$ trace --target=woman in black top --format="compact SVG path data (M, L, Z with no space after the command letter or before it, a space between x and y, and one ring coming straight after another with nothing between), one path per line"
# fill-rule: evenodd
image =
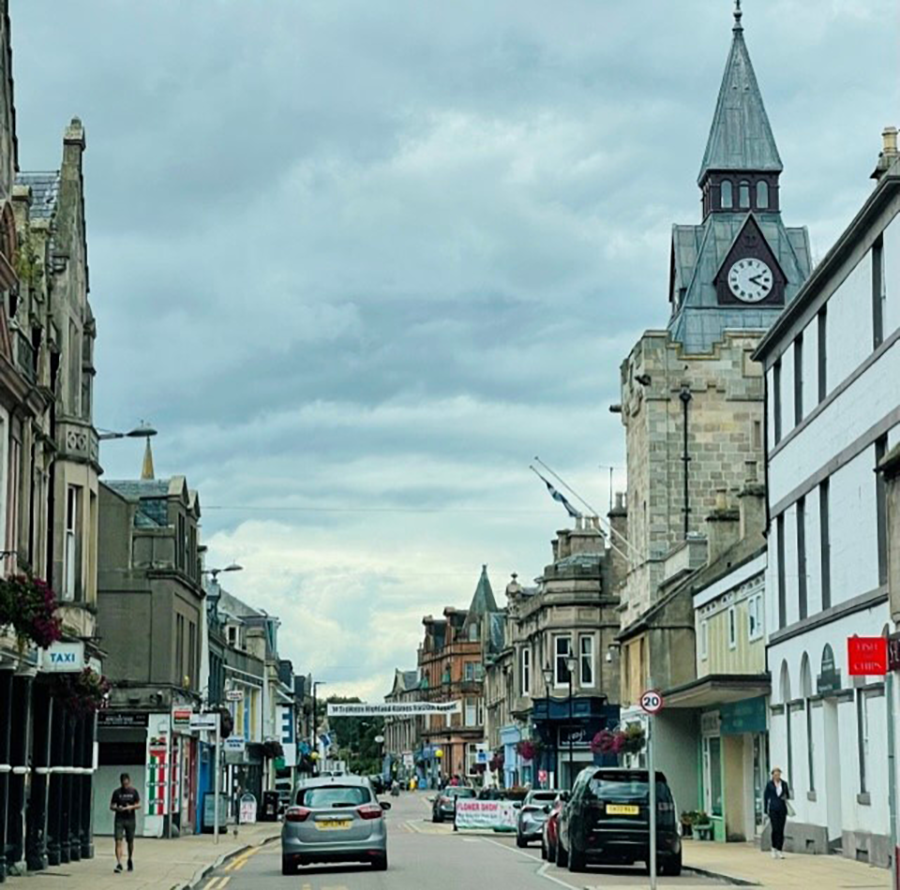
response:
M771 826L771 852L773 858L783 858L784 830L788 812L788 802L791 796L788 783L781 778L781 771L778 767L772 770L772 778L767 784L764 794L764 809L770 820Z

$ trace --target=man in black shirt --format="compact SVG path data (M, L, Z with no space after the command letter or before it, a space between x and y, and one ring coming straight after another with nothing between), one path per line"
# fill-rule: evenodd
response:
M122 873L122 845L123 839L127 841L128 851L127 867L129 872L133 870L133 854L136 823L136 811L140 805L140 797L138 792L131 784L130 776L126 773L120 775L120 787L113 792L110 808L115 814L114 832L115 836L115 853L117 861L115 873Z

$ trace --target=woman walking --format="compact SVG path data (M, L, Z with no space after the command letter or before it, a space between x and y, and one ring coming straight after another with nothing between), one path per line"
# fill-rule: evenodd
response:
M767 784L764 794L764 808L771 825L771 857L783 859L784 832L786 820L789 813L790 790L787 782L782 780L780 768L776 768L772 770L772 778Z

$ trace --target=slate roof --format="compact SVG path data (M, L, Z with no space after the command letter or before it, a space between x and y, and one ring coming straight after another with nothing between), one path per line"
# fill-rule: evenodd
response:
M60 171L52 171L48 172L23 172L18 174L15 183L31 187L32 201L30 211L31 219L52 219L58 206L60 183Z
M736 11L734 34L702 163L698 181L702 181L707 172L731 170L781 172L783 168L744 38L740 11Z
M408 691L418 688L419 684L418 672L415 670L407 670L401 672L404 689Z
M487 573L487 566L483 565L482 571L474 596L468 611L468 616L476 617L482 615L498 611L498 608Z
M168 526L168 497L170 480L111 480L103 483L109 488L115 491L125 499L137 503L138 507L135 517L135 528L160 528Z
M672 239L673 289L679 297L679 305L668 326L672 338L682 343L688 353L709 353L715 341L722 341L725 329L767 329L778 319L783 307L747 306L719 307L714 281L731 248L747 221L748 212L711 213L701 225L674 225ZM811 250L806 227L785 227L779 212L753 213L754 218L786 277L785 304L791 303L811 272Z

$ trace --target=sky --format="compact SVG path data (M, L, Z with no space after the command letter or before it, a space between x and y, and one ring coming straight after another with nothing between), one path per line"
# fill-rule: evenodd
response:
M697 175L731 38L731 0L492 0L193 0L80 0L10 0L20 169L57 169L65 124L77 114L87 127L85 177L92 307L98 324L95 425L117 431L152 422L157 476L183 474L199 493L210 567L238 562L245 570L222 577L230 591L281 619L280 653L339 693L376 701L389 691L394 668L414 668L423 615L468 605L485 563L499 602L512 571L529 581L550 561L550 540L568 518L528 468L537 454L599 510L608 506L610 466L616 490L624 487L624 430L608 406L618 401L619 366L644 329L666 326L670 226L700 221ZM900 78L884 75L895 70L899 16L894 0L744 0L745 35L785 168L780 196L786 224L809 226L815 258L821 258L867 196L884 125L900 123ZM105 478L132 478L140 472L142 445L127 439L103 444Z

